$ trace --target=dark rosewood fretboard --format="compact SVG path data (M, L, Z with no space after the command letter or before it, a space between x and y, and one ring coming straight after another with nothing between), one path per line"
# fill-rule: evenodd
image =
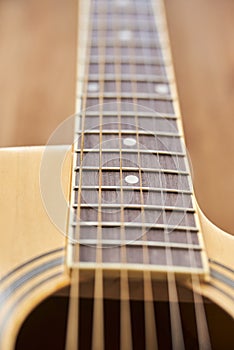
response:
M192 199L192 190L182 132L174 107L175 103L172 81L167 72L170 67L170 62L164 49L163 34L158 20L160 15L154 12L150 1L113 1L91 1L86 37L80 32L78 43L81 53L85 58L82 62L78 61L76 139L74 151L73 182L71 201L68 264L72 266L100 266L114 269L124 263L129 269L139 269L147 265L151 270L160 271L172 270L179 273L195 271L201 274L206 270L206 260Z

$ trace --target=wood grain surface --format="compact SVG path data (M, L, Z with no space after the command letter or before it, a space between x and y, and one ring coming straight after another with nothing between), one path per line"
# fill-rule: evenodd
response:
M203 211L214 223L230 233L234 233L233 199L234 193L234 163L232 159L234 148L233 135L233 119L234 101L233 97L234 79L233 71L234 51L233 37L234 33L233 17L234 13L234 3L230 0L221 1L217 0L178 0L174 1L166 0L166 4L174 61L188 150L191 157L196 196ZM35 145L45 144L50 134L60 122L74 112L75 80L76 13L77 7L76 0L61 1L51 0L22 0L18 1L0 1L0 47L1 51L0 64L0 107L1 115L0 146Z
M75 77L76 29L77 5L75 0L62 1L50 0L35 1L29 0L22 0L18 1L0 1L0 48L1 52L0 65L0 109L1 113L0 146L44 145L50 135L60 122L74 113Z

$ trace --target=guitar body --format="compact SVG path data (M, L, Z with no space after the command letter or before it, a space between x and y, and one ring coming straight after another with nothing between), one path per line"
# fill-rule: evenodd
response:
M43 147L2 149L0 153L1 163L1 181L6 185L1 187L1 240L0 267L1 281L0 285L1 303L0 317L1 321L1 349L12 349L17 332L23 320L32 309L47 296L69 283L68 277L65 271L64 258L65 237L59 232L51 221L43 205L40 189L39 177L41 160L44 149ZM68 183L70 170L68 165L64 180Z
M0 307L1 349L11 350L15 348L17 337L24 321L32 311L46 299L43 311L49 312L42 317L40 311L36 313L40 327L45 324L49 327L46 320L57 319L62 315L65 323L67 316L67 292L59 292L70 285L70 277L64 263L65 259L65 253L66 239L51 221L47 213L41 197L39 177L41 163L44 147L28 147L26 148L2 149L0 153L1 169L0 181L6 185L1 188L1 230L2 234L0 244L0 258L1 276L0 291L1 303ZM208 254L211 261L212 274L208 283L203 283L199 292L221 308L211 312L218 329L220 340L225 338L226 344L222 349L231 349L232 338L230 332L234 315L233 288L233 276L232 267L234 263L233 258L234 241L233 237L220 230L207 220L204 215L200 213L201 226ZM70 165L68 159L62 177L65 185L67 184L70 176ZM55 299L62 312L56 314L55 309L49 304L53 302L53 298L45 299L52 295L56 295ZM60 320L62 331L63 345L65 341L64 323ZM55 339L51 339L47 344L53 344L61 340L56 334ZM228 330L221 324L218 318L227 324ZM61 153L60 148L54 151L54 156ZM190 289L189 283L185 283L185 287ZM48 314L54 312L54 317ZM50 330L50 336L55 334ZM17 196L14 192L17 187ZM56 330L58 325L53 325Z
M188 165L182 126L162 8L160 1L101 1L79 1L76 115L71 123L65 123L59 128L46 147L0 149L0 179L1 185L0 231L0 350L54 349L131 350L233 349L234 340L234 301L233 297L234 275L234 238L212 225L203 215L195 202ZM72 123L72 142L57 142L56 136L69 135ZM71 149L64 144L73 144Z

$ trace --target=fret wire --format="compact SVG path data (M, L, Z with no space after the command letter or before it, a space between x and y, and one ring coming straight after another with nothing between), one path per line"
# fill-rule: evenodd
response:
M130 30L138 30L139 32L143 30L148 30L148 32L153 32L154 27L154 23L142 18L136 23L135 19L129 18L128 24L127 28ZM121 30L125 27L122 22L120 24L119 18L118 20L116 16L111 18L111 23L107 24L107 29L112 32L114 27L117 32L117 30ZM100 31L97 29L99 29L97 25L96 24L96 20L93 20L93 30L96 31ZM101 14L99 16L100 19L105 20L107 19L105 18L103 18Z
M164 155L182 157L182 158L186 157L186 154L178 152L174 152L157 150L150 150L140 149L140 154L153 154ZM98 150L96 149L83 148L83 153L98 153ZM103 153L119 153L119 149L114 149L114 148L112 149L105 149L104 148ZM137 150L135 149L130 150L128 149L122 149L122 152L128 154L128 153L132 154L137 153ZM81 152L81 149L75 149L74 152L79 153Z
M106 29L107 27L107 35L108 37L112 37L111 35L119 30L130 30L138 34L138 35L142 34L143 36L147 34L148 36L154 38L158 43L159 41L158 35L154 37L154 30L153 23L151 23L151 27L149 27L150 23L149 21L145 23L144 27L141 27L142 23L142 19L137 21L137 23L133 23L129 22L127 26L125 26L123 22L119 23L119 18L117 21L118 15L117 17L115 12L115 17L111 16L114 14L110 14L109 17L110 21L109 22L107 21ZM94 21L93 32L95 33L94 37L98 37L97 36L99 32L98 28L96 28L95 23L95 19Z
M134 78L131 74L119 74L119 76L117 77L113 74L109 73L105 74L103 72L103 76L101 78L106 81L112 81L117 79L121 81L122 82L126 81L130 81L131 83L132 79L135 79L136 81L143 82L163 83L169 83L172 81L169 76L166 78L162 76L157 75L159 76L153 75L147 76L143 74L135 74ZM95 81L99 80L99 75L93 73L89 75L89 81Z
M148 229L152 228L159 229L168 229L168 231L176 230L177 231L184 231L187 229L188 231L197 232L199 231L197 227L191 226L184 226L159 224L145 223L141 223L142 228ZM72 225L74 227L78 226L87 227L93 226L96 227L98 226L98 221L81 221L77 222L73 222ZM102 221L102 227L121 227L122 222L114 222ZM125 228L139 228L139 223L131 222L124 222L124 224L123 224Z
M183 171L167 169L155 169L149 168L131 167L122 167L122 170L125 171L143 172L152 173L160 173L171 174L188 176L190 175L187 171ZM82 166L78 166L75 168L75 172L79 172L81 170L80 169L88 171L114 171L112 172L121 170L120 169L120 167L102 167L100 170L100 167L90 166L84 166L80 165Z
M139 44L139 42L137 38L132 38L131 40L131 44L129 44L129 41L125 43L126 42L122 42L122 46L120 47L126 47L126 46L131 49L142 49L143 47L143 46ZM145 39L144 46L144 48L149 49L154 49L162 51L161 50L161 45L160 47L158 46L156 41L151 39ZM114 44L112 39L107 38L107 45L108 49L109 47L114 49L114 48L119 41L118 39L114 40ZM92 43L92 47L94 47L98 48L98 39L96 42L96 39L93 39ZM106 38L101 38L102 40ZM161 56L161 51L160 54Z
M176 132L177 133L169 132L156 132L139 130L139 135L147 136L151 136L155 137L156 136L169 137L173 137L182 138L182 135ZM103 130L102 133L105 134L118 134L118 130L116 129L110 129L108 130ZM96 129L90 129L83 132L86 134L99 134L99 131ZM134 130L124 129L122 130L122 134L134 134ZM79 130L75 133L80 134L80 132Z
M116 9L115 11L109 10L107 12L108 20L111 16L111 21L117 18L120 19L120 18L123 19L123 14L125 20L127 22L132 18L136 18L137 12L136 14L136 9L134 9L131 7L126 7L124 11L124 15L122 12L123 11ZM153 21L153 18L152 13L147 12L145 11L146 7L144 6L139 6L139 5L138 1L136 4L141 10L141 18L145 17L148 21ZM106 17L104 15L102 18L102 14L93 12L93 16L96 17L100 17L103 19L101 20L106 20ZM102 1L101 0L100 5L106 5L106 2ZM128 16L127 18L125 17Z
M177 243L169 242L171 243L143 240L133 240L135 241L127 240L116 240L110 239L112 240L103 239L102 241L102 245L105 246L109 246L110 248L114 247L125 246L135 247L133 246L142 247L146 246L149 247L161 247L177 249L182 249L187 250L191 249L201 251L202 247L198 245L194 244L187 244ZM98 244L98 241L94 239L81 239L80 238L79 243L75 242L71 243L74 245L78 245L76 244L95 246Z
M106 16L101 17L104 21L106 18L107 15L108 19L111 15L111 19L118 18L119 18L123 19L123 18L128 21L130 17L136 18L136 9L131 7L126 7L123 14L122 9L117 9L114 11L113 12L112 8L107 10L106 15ZM138 2L136 3L141 9L141 18L144 17L148 19L148 20L152 20L152 14L145 10L147 8L144 6L140 7ZM99 18L100 14L101 13L96 11L93 13L93 17L96 18L96 17ZM101 8L101 6L106 6L106 2L105 1L101 1L99 4Z
M146 60L149 65L157 66L161 66L161 65L165 66L171 64L171 62L167 61L166 63L161 59L163 58L157 58L147 57ZM115 59L122 63L119 64L127 64L129 61L129 59L133 59L133 57L127 57L116 54ZM91 64L98 64L99 60L99 56L92 55L90 61ZM143 64L145 60L141 57L137 57L136 55L135 60L136 64ZM111 56L106 56L105 59L106 63L113 63L113 57ZM117 73L117 75L121 76L121 71L120 69Z
M130 30L137 32L141 32L141 29L143 29L145 33L153 33L149 25L151 24L145 20L137 23L138 27L137 29L135 21L131 21L131 19L128 24L127 29ZM119 20L115 20L113 17L112 24L114 27L116 24L116 31L119 30L124 30L122 29L126 27L121 23L120 25ZM96 28L95 21L92 22L94 22L93 29L94 32L97 33L100 31ZM108 32L113 32L112 28L109 25L108 30ZM159 41L157 40L159 39L155 38L156 41ZM148 29L147 27L148 24Z
M129 99L131 98L147 100L164 101L173 101L173 97L168 95L161 96L161 95L154 93L149 94L143 93L138 93L134 94L128 93L122 93L120 92L118 96L116 93L109 92L105 92L104 94L104 98L107 99L111 99L116 98L120 102L124 100L125 99ZM89 92L87 97L90 99L96 99L99 97L99 93L91 93ZM82 96L82 94L78 95L77 94L77 98L81 98Z
M144 112L138 112L138 117L144 118L144 117L148 118L163 119L171 119L176 120L177 118L178 117L174 114L164 113L157 113L159 114L153 113L150 114L149 110ZM110 115L118 117L118 112L114 111L103 111L103 116L110 116ZM91 111L87 110L86 112L86 116L97 116L99 115L97 111ZM133 112L121 111L121 115L122 117L133 116ZM153 132L149 132L145 133L144 131L140 130L139 131L140 134L152 135L156 134ZM170 135L173 133L161 132L156 133L159 135ZM121 129L121 133L129 133L132 131L128 130L125 130ZM85 133L91 133L93 131L92 130L86 130ZM81 115L81 113L77 113L77 116ZM118 133L118 129L113 132ZM97 132L99 131L95 130L93 132ZM175 134L179 135L178 133Z
M154 30L154 23L149 21L145 19L140 19L136 25L136 21L133 19L129 18L127 28L130 30L134 30L138 29L139 31L144 30L145 30L147 27L149 32L150 30L150 29ZM120 31L123 27L123 23L121 21L121 24L118 18L117 20L115 16L111 21L111 27L115 28L116 30L120 29ZM94 22L93 28L96 32L98 28L97 27L95 21ZM103 17L102 17L101 13L99 16L100 19L105 20L107 19Z
M143 187L145 186L140 187L134 186L135 187L127 186L102 186L102 189L107 190L121 190L121 188L125 191L136 190L134 191L140 190L141 187L142 189L142 191L153 192L166 192L180 194L184 193L182 194L192 195L193 193L192 191L186 190L173 189L165 188L159 189L161 188L147 187ZM98 186L86 186L82 185L82 189L87 190L91 190L98 189ZM74 185L73 190L79 190L77 189L81 186L75 186Z
M142 205L136 204L127 204L123 203L119 205L117 204L103 204L102 203L101 208L114 208L123 210L124 209L139 209L141 208L149 210L158 210L162 209L162 206L157 205L153 205L141 204ZM164 210L168 211L190 213L194 213L196 211L192 208L183 207L167 206L163 206ZM99 208L98 204L92 203L88 204L83 203L79 205L82 208ZM73 204L73 208L77 208L77 204Z

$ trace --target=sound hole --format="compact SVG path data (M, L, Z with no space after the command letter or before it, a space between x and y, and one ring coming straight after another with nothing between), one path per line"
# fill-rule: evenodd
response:
M33 310L23 324L18 335L16 343L16 350L48 350L46 349L64 350L65 346L68 304L68 297L53 295L45 300ZM234 344L233 319L219 307L205 299L205 307L212 346L212 349L231 349L231 345ZM105 348L115 350L120 349L120 304L119 300L104 300ZM169 303L165 301L155 301L154 306L157 330L159 349L172 349L170 323ZM81 298L80 303L79 338L79 349L91 349L92 341L92 325L93 303L93 299ZM193 303L185 301L180 303L180 308L184 339L185 343L185 348L191 350L199 349L198 345L194 307ZM130 302L131 308L131 318L133 337L133 349L140 350L145 349L144 310L144 303L138 300L134 300Z

